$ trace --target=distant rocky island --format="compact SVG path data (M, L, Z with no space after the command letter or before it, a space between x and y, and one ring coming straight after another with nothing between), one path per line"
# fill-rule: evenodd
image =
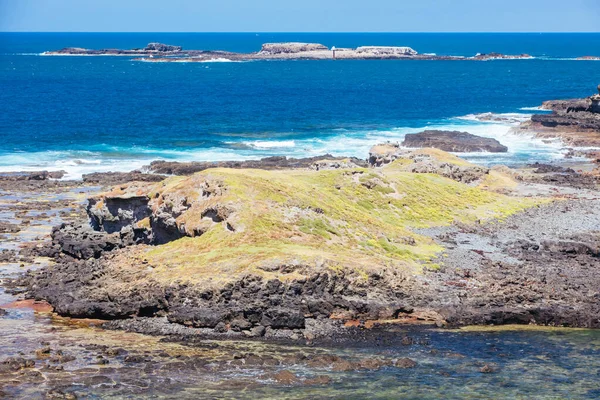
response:
M508 55L498 53L478 54L472 57L456 56L441 56L433 54L421 54L409 47L401 46L362 46L355 48L329 48L323 44L313 43L286 42L282 43L264 43L259 52L243 53L215 50L185 50L180 46L169 45L160 43L149 43L145 48L123 49L90 49L74 47L64 48L60 50L43 52L43 55L100 56L137 56L139 61L166 62L198 62L222 59L234 61L257 60L296 59L311 60L340 59L397 59L420 60L467 60L484 61L498 59L529 59L533 58L530 54Z

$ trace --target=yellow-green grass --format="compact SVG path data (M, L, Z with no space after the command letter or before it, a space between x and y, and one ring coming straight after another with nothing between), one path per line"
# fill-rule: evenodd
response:
M354 273L367 278L369 272L384 268L401 270L406 273L416 274L443 249L429 238L412 232L414 228L448 225L455 221L470 223L478 220L501 219L541 202L535 199L510 197L454 181L435 174L420 174L404 172L404 162L396 162L379 169L345 169L314 171L304 170L271 171L248 169L210 169L189 177L174 177L154 186L148 193L155 206L183 197L193 206L176 219L179 225L184 224L186 232L192 232L198 227L204 234L185 238L145 250L143 256L154 268L153 275L160 280L227 282L249 273L282 279L291 279L322 269L335 273ZM202 217L204 210L220 206L233 210L226 221L215 223ZM222 188L219 194L208 199L202 198L204 182ZM296 265L289 274L266 267L275 265ZM440 156L464 165L462 160L442 152Z

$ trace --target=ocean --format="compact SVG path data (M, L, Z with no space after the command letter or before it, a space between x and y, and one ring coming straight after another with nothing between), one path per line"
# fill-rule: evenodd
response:
M402 141L405 134L428 129L458 130L495 138L510 148L507 154L466 155L468 159L478 163L515 165L538 161L548 162L560 158L566 150L560 142L547 142L511 133L511 128L529 117L544 100L590 96L600 82L598 61L575 60L580 56L600 56L600 34L429 34L217 33L0 33L0 171L65 170L68 178L80 178L82 174L95 171L130 171L157 159L188 161L253 159L274 155L301 157L325 154L366 158L371 145L384 141ZM248 52L259 50L262 43L285 41L315 42L338 47L369 45L409 46L421 53L473 56L477 53L531 54L533 60L456 61L356 60L215 62L197 63L145 63L126 57L42 56L44 51L70 47L103 48L135 48L153 41L182 46L187 49L217 49ZM505 117L502 122L482 122L477 116L480 112Z

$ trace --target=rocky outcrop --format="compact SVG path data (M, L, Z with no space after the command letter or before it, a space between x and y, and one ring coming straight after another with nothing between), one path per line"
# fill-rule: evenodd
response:
M431 147L450 152L507 152L508 148L492 138L481 137L464 132L451 131L428 130L420 133L406 135L402 145L406 147L417 148Z
M134 171L130 172L97 172L82 175L83 182L92 184L105 185L113 185L135 181L148 182L159 182L165 179L165 175L143 173L139 171Z
M426 173L437 174L464 183L471 183L481 179L489 173L490 169L465 162L456 157L449 157L440 153L433 152L426 149L423 151L411 151L403 148L397 143L389 143L380 144L372 147L369 153L369 162L371 166L378 167L391 163L397 160L401 162L405 171L415 173Z
M153 42L154 43L150 43L146 46L144 50L147 51L157 52L162 53L175 52L179 52L182 50L182 46L167 45L165 44Z
M499 53L491 52L493 53L481 54L477 54L471 59L476 60L484 61L493 60L507 60L526 59L530 59L534 58L531 55L527 54L511 55L507 55Z
M544 138L559 138L569 145L577 147L600 147L600 94L582 99L560 100L547 101L543 103L542 108L553 111L551 114L536 114L531 117L531 120L524 123L516 130L519 132L533 132L537 137Z
M158 174L175 175L190 175L194 173L203 171L210 168L234 168L236 169L249 168L270 170L287 169L300 169L302 168L320 170L320 169L353 168L358 166L367 167L366 161L353 157L335 157L329 154L325 155L305 158L288 158L284 156L275 156L263 158L259 160L235 161L203 162L186 162L154 161L148 166L144 167L145 170Z
M90 49L75 47L69 47L54 51L49 51L42 53L45 55L109 55L116 56L120 55L129 56L152 55L164 55L181 54L182 50L182 46L176 46L153 42L148 44L145 48L141 49L139 48L127 50L125 49Z

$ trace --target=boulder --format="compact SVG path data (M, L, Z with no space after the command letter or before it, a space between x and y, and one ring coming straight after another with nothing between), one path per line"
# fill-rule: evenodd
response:
M403 143L404 147L418 148L431 147L450 152L492 152L496 153L509 151L507 147L501 144L495 139L476 136L466 132L452 131L429 130L415 134L407 134Z

